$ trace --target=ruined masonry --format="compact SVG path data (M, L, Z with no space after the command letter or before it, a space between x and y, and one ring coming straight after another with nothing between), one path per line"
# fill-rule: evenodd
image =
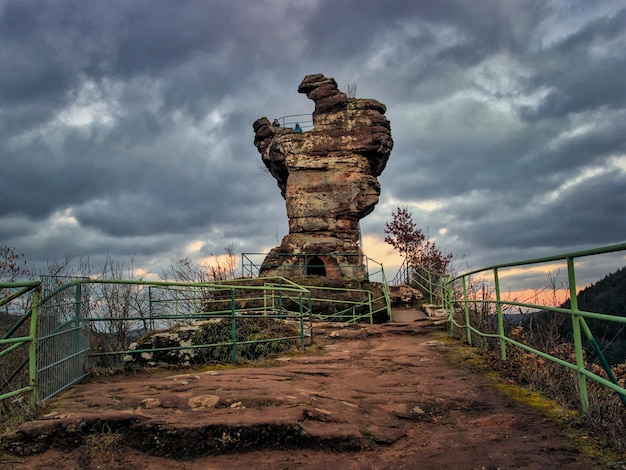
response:
M339 90L335 80L319 74L305 76L297 91L314 101L313 129L305 132L297 132L290 128L274 127L265 116L254 123L255 143L265 165L276 180L285 200L289 224L289 234L283 238L281 245L272 249L263 262L260 273L264 276L278 275L290 278L304 275L319 275L334 278L364 279L366 275L363 256L359 241L359 221L373 210L379 199L380 187L377 177L384 170L393 146L389 122L384 115L386 107L376 100L351 98Z

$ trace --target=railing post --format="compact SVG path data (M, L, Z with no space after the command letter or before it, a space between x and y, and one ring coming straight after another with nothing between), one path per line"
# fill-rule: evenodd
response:
M41 285L39 285L35 290L33 296L33 302L29 334L31 338L31 341L29 349L29 385L32 387L31 392L30 403L31 407L35 407L38 403L38 397L39 395L37 379L37 347L38 339L37 334L39 305L40 301Z
M80 337L81 333L80 328L81 319L80 319L82 299L82 284L77 284L75 291L75 319L74 317L75 325L75 329L73 334L73 338L74 344L73 350L76 354L80 349Z
M300 323L301 345L304 350L305 344L304 323L304 315L303 302L302 293L300 290L299 295L299 307ZM312 335L312 328L311 330L311 337Z
M585 369L582 342L579 310L577 298L577 293L575 273L574 258L568 255L567 260L570 301L570 305L572 320L572 329L575 351L577 374L580 398L583 412L587 412L589 408L589 401L585 376L581 371Z
M610 365L592 334L584 318L585 317L580 317L579 321L582 329L599 359L601 364L609 379L613 384L619 386L619 382L615 376ZM626 394L618 393L618 395L623 405L626 407Z
M152 286L148 286L148 304L149 318L149 322L151 330L152 331L154 330L153 325L153 315L152 294Z
M448 292L444 287L447 280L443 275L438 275L437 287L437 291L436 295L441 299L442 309L447 307L446 303L451 302L451 298L448 294Z
M497 313L498 331L500 342L501 356L503 360L506 360L506 344L504 338L505 335L504 330L504 325L502 313L502 308L500 287L498 271L497 266L494 270L494 278L496 294L496 305Z
M430 304L433 304L433 296L432 277L430 271L428 271L428 287L430 302Z
M383 265L381 262L380 266L381 270L383 293L386 305L387 315L390 322L393 322L393 315L391 306L391 302L389 290L389 285L387 281Z
M236 308L235 293L235 289L231 287L231 313L232 317L231 324L231 329L232 351L232 361L235 362L237 361L237 337L236 314Z
M411 269L408 261L408 257L405 257L404 263L405 269L405 282L408 286L410 284L411 280Z
M179 291L177 287L175 290L175 313L177 317L180 315L179 306Z
M467 283L466 278L464 275L462 278L463 297L464 303L464 310L466 335L467 339L468 345L472 346L472 337L470 327L470 322L469 307L467 293Z

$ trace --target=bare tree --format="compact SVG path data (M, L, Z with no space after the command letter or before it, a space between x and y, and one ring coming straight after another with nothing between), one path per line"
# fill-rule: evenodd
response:
M31 275L30 271L27 267L27 262L25 259L23 254L17 252L11 247L4 245L0 245L0 280L7 282L13 282L15 281Z
M130 267L121 262L108 255L98 279L119 282L96 284L91 293L91 314L96 321L92 322L94 349L98 349L102 352L120 351L126 348L134 331L141 332L148 330L149 310L148 287L124 282L126 280L143 280L143 276L136 274L134 268L134 255L130 254Z
M412 219L412 215L407 208L397 208L397 211L392 214L393 220L389 223L385 223L385 242L389 244L403 255L409 264L414 268L421 267L438 274L446 274L453 254L443 252L437 247L436 243L428 238L417 226Z
M161 278L185 282L203 283L236 279L239 265L233 242L224 249L224 253L220 255L211 253L208 261L203 261L199 263L195 262L189 258L182 258L172 262L168 268L162 271Z

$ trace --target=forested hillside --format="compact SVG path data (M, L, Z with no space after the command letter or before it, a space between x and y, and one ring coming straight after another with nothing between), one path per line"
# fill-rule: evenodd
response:
M580 291L578 295L578 302L580 310L626 317L626 266ZM626 361L626 323L608 322L586 318L587 323L610 363L616 364ZM567 308L571 305L569 299L562 306Z

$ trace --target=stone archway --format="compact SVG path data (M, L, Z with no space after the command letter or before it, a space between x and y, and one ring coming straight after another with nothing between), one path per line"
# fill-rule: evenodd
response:
M326 269L324 261L318 256L313 256L307 260L306 267L306 275L326 276Z

